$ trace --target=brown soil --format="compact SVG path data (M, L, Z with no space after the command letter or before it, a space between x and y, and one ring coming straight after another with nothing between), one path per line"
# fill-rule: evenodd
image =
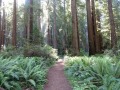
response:
M0 90L6 90L4 89L0 87Z
M58 60L54 66L50 68L49 73L48 71L48 75L47 79L48 77L48 82L46 84L44 88L44 90L72 90L72 89L64 74L64 62L62 60Z

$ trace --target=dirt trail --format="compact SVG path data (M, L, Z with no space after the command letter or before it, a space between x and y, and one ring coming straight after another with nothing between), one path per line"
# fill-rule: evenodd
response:
M48 81L44 87L44 90L72 90L72 89L64 74L64 62L62 60L58 60L54 66L50 68L50 69L48 73L48 78L47 76L48 80Z

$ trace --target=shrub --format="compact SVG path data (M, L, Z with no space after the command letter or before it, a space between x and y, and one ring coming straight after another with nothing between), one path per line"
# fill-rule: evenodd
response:
M6 47L4 50L2 50L0 55L5 58L14 57L19 56L17 55L24 57L22 56L29 57L37 57L50 58L57 59L58 58L57 54L57 50L56 50L51 47L47 45L43 46L39 45L26 45L24 48L20 47L19 48L15 48L11 46Z
M25 50L21 47L20 47L16 49L12 46L10 45L8 46L1 51L0 55L5 58L14 57L19 56L17 55L22 56L23 56L23 51Z
M41 57L50 58L50 57L54 58L58 58L57 55L57 50L56 50L51 47L47 45L43 46L44 47L37 45L30 45L32 46L25 47L24 51L24 55L27 57L34 57L32 56Z

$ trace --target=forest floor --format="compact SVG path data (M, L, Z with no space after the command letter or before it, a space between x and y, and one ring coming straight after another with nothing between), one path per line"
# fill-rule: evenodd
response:
M48 81L44 87L44 90L72 90L72 89L64 73L64 61L61 59L59 59L54 66L49 69L47 78L48 80Z

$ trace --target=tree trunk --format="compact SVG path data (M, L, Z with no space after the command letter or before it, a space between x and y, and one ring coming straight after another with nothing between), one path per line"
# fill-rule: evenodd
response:
M64 0L64 25L63 23L64 27L63 34L62 38L63 38L62 42L63 46L63 53L65 53L66 47L66 0Z
M96 21L96 17L95 6L94 0L91 0L92 8L92 19L93 23L92 26L93 24L94 36L95 48L95 52L98 53L99 53L99 47L98 34Z
M51 44L51 35L50 26L50 22L49 18L50 20L50 15L48 15L48 26L47 30L48 28L47 33L47 42L50 46ZM49 0L47 2L48 10L48 14L49 12L49 3L50 5Z
M50 46L51 44L51 34L49 24L48 25L48 29L47 33L48 32L47 38L47 42Z
M71 5L72 19L72 31L73 29L72 38L72 42L73 54L75 55L79 55L80 53L79 41L79 37L78 24L77 12L76 5L76 0L71 0Z
M54 34L52 35L54 35L53 40L53 44L55 49L57 49L57 36L56 23L56 0L52 0L55 2L53 2L54 6L53 4L54 12L54 32L53 30Z
M24 29L24 37L27 41L27 34L28 30L27 32L28 28L27 30L28 26L28 7L27 3L28 5L28 0L25 0L25 4L24 15L24 26L25 24Z
M14 0L13 11L13 25L12 38L12 44L15 48L16 46L16 36L17 24L16 19L17 21L16 14L16 0Z
M88 32L89 46L89 55L94 55L96 50L95 47L94 37L96 37L94 35L93 24L91 12L92 7L91 9L91 0L86 0L86 4L87 14L87 18L88 28Z
M30 43L32 43L33 39L33 0L26 0L25 3L25 10L24 14L25 22L25 36L26 40Z
M1 39L2 42L1 43L3 47L5 44L5 29L6 25L5 18L5 8L3 8L3 12L2 25L2 41ZM3 5L4 7L4 4Z
M98 37L98 52L102 52L103 43L101 30L101 23L100 16L100 12L97 8L96 12L97 16L96 14L97 18L97 25Z
M30 0L30 9L29 13L30 17L29 18L29 31L30 35L29 40L31 44L33 40L33 0Z
M40 11L39 22L39 32L41 32L41 13ZM41 0L39 1L40 3L39 5L40 5L39 8L40 6L40 10L41 10Z
M117 42L116 32L115 27L114 19L112 7L112 0L108 0L108 4L109 18L110 23L111 37L111 48L116 48Z
M1 25L1 10L0 11L0 49L1 51L1 47L2 43L1 45L1 40L2 36L1 38L2 34ZM0 0L0 8L1 8L2 0Z

